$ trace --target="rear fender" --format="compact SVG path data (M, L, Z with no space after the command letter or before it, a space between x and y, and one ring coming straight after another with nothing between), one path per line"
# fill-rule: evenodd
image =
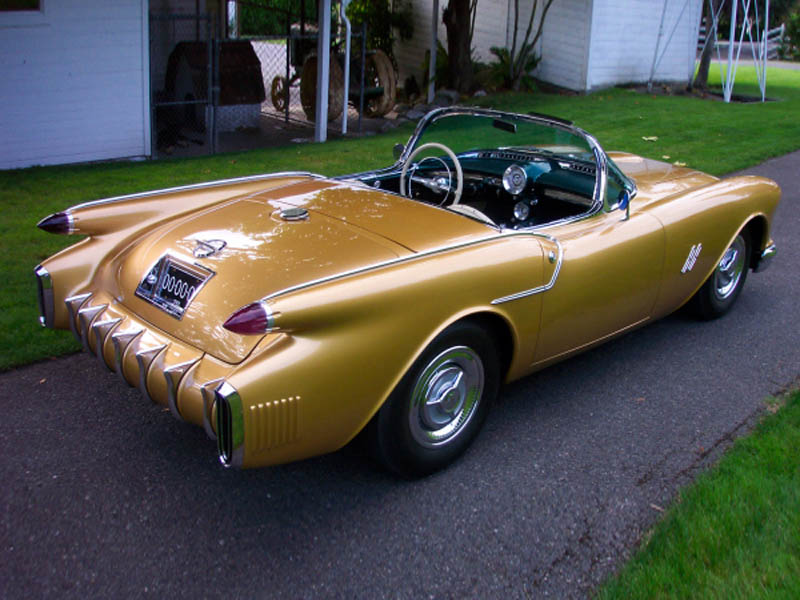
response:
M260 405L284 406L290 397L299 423L295 441L276 447L262 445L263 429L271 427L268 417L245 418L243 466L260 466L294 460L336 450L355 436L374 415L416 359L439 333L460 319L491 317L506 326L511 345L510 373L519 365L529 365L535 344L542 299L538 294L494 306L491 301L542 283L544 270L541 244L535 237L503 239L331 282L274 299L271 304L280 341L265 338L249 358L227 379L240 395L244 415L266 415Z
M75 206L64 212L70 217L71 228L67 233L88 236L42 262L52 280L55 311L52 325L57 328L68 328L68 314L63 302L65 298L93 289L114 289L107 268L112 260L137 240L141 235L170 219L237 199L247 194L269 190L306 180L307 176L292 174L277 174L187 186L95 201Z

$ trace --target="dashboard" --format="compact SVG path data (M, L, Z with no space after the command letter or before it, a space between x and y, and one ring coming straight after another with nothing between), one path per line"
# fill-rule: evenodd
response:
M459 203L478 210L494 223L506 228L519 229L531 227L579 215L592 209L596 169L594 161L541 152L498 149L464 152L457 157L463 171L463 187ZM439 206L448 206L454 201L457 175L452 161L446 156L426 157L410 166L404 190L400 191L400 171L369 174L359 179L364 183L373 187L398 193L416 200Z

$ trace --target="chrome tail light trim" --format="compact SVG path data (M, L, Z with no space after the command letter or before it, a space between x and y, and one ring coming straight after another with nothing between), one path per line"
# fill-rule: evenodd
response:
M216 412L218 453L220 462L224 467L242 467L244 451L244 423L242 401L236 389L227 382L223 382L214 392L217 410Z
M111 338L114 349L114 357L116 371L123 381L128 383L124 375L124 369L123 360L124 354L128 347L133 341L144 333L144 329L129 330L112 333Z
M91 352L89 341L90 329L93 321L103 312L107 309L108 305L105 304L94 306L87 306L78 310L77 317L77 325L81 340L85 350Z
M139 369L139 383L138 388L145 397L152 402L155 402L149 393L147 386L147 376L150 368L153 363L167 348L169 344L164 344L150 348L140 350L135 354Z
M198 358L174 365L164 369L163 373L166 380L168 397L168 405L170 410L174 417L180 420L184 420L178 408L177 403L178 388L183 377L199 362L200 358Z
M43 266L39 265L34 270L37 283L37 295L40 315L39 320L42 327L53 328L54 324L54 315L55 311L53 287L52 279L48 271Z
M122 320L122 317L112 319L95 321L91 327L95 340L95 351L97 358L111 370L114 371L113 364L109 365L105 360L104 355L104 345L108 335L113 329L117 327Z
M81 341L81 337L77 325L78 312L83 305L91 298L92 294L90 293L83 293L85 294L76 295L65 299L65 304L67 308L69 316L69 322L70 328L73 334L78 341Z

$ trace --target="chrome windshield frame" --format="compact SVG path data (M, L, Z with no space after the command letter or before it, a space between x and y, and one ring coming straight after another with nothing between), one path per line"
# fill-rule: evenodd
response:
M502 119L512 118L561 130L584 140L594 155L595 167L595 184L592 197L592 206L586 214L595 214L604 208L607 212L615 207L605 199L608 183L610 159L595 137L584 130L567 121L541 114L521 114L476 107L453 106L435 109L426 114L419 122L400 155L392 165L379 169L337 177L333 179L354 179L391 173L400 169L410 156L428 127L440 118L463 115ZM636 194L636 187L634 182L628 178L617 168L621 176L625 178L625 187L629 189L632 199Z
M429 112L421 119L411 136L407 144L394 166L403 164L408 158L427 128L439 118L463 115L502 119L511 117L515 119L558 129L583 139L593 153L595 158L596 173L595 186L593 193L593 203L602 207L607 181L607 167L608 157L594 136L582 129L566 121L541 115L526 115L476 107L462 107L456 106L436 109Z

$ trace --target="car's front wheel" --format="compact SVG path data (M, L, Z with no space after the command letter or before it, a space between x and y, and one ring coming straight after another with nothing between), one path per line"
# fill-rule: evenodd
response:
M746 279L750 262L750 244L746 231L742 231L733 241L710 276L692 299L692 305L697 315L704 320L713 319L723 315L731 309L742 289Z
M462 453L480 430L490 405L497 393L500 376L496 348L490 336L478 325L467 321L450 326L434 340L416 361L370 424L370 437L375 455L382 464L391 470L408 477L422 476L443 468Z

